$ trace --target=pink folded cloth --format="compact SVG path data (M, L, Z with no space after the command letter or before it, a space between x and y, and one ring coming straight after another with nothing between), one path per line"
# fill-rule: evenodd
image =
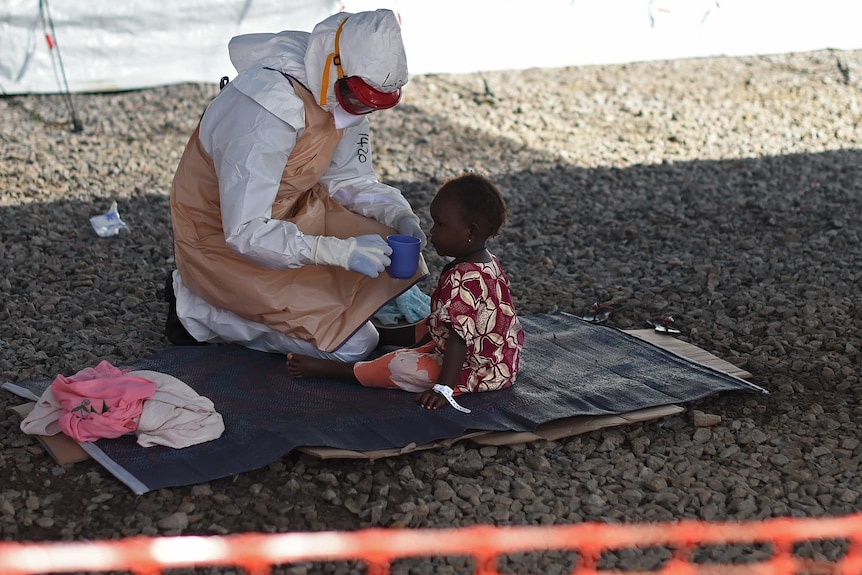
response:
M114 438L136 431L145 400L153 396L157 384L146 378L128 375L129 370L121 370L104 360L94 368L89 367L68 378L59 374L51 384L51 389L56 399L62 406L64 411L59 420L59 426L64 433L77 440L83 442L106 438Z

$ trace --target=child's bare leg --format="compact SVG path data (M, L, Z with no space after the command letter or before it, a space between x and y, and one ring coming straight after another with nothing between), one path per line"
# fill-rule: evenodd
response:
M308 356L290 352L287 356L287 365L289 373L294 377L298 378L319 377L326 377L356 381L353 371L354 362L345 362Z
M379 328L378 332L380 336L379 346L387 346L408 347L416 343L415 328L413 325Z

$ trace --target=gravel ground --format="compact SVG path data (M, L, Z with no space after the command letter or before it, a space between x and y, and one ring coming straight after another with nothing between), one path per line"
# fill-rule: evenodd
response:
M583 315L595 301L624 304L610 324L623 328L642 328L653 315L672 315L683 333L679 336L748 370L770 395L731 394L699 402L679 416L545 443L479 450L469 444L377 461L324 461L295 453L260 470L198 486L162 490L137 497L93 461L60 467L5 414L20 398L0 391L0 540L76 540L163 534L210 534L394 527L669 521L682 518L750 520L781 516L817 517L846 515L862 510L862 385L859 365L862 358L862 236L862 52L827 52L412 78L399 108L373 118L378 177L402 189L427 227L429 198L442 180L472 168L490 174L505 191L511 220L493 246L511 277L516 303L522 315L557 310ZM151 354L167 344L161 332L167 308L161 297L165 273L173 266L168 195L173 170L203 108L218 90L215 85L180 85L133 92L71 96L84 131L69 132L67 100L57 95L0 98L3 144L0 165L0 381L70 374L105 359L117 364ZM508 557L501 570L566 573L574 556L560 553ZM104 212L115 199L129 228L114 239L96 238L87 218ZM652 568L668 558L664 549L608 554L602 566ZM464 572L467 559L400 561L399 573ZM358 568L352 562L279 568L288 573L350 573ZM844 548L839 540L802 549L813 556L838 557ZM742 561L744 549L724 548L702 554ZM434 276L442 262L428 254ZM717 416L701 424L697 411Z

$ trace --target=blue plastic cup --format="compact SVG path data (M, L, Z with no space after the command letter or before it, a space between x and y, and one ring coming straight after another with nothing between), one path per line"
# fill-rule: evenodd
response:
M419 238L407 235L388 235L387 241L392 250L392 254L390 255L391 263L387 270L390 277L398 279L409 279L414 276L418 268L421 246Z

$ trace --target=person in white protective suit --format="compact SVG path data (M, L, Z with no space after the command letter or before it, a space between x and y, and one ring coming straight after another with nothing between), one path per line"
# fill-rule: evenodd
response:
M229 54L238 74L207 107L181 158L172 184L171 209L177 270L167 279L166 296L171 305L165 333L173 343L229 342L264 351L305 354L350 362L362 359L378 345L379 334L369 320L374 313L429 272L423 259L413 279L392 279L385 271L391 251L384 238L393 233L412 235L427 243L416 216L399 190L378 181L373 173L368 113L396 106L409 75L398 20L391 10L335 14L316 25L311 33L294 31L237 36L229 42Z

